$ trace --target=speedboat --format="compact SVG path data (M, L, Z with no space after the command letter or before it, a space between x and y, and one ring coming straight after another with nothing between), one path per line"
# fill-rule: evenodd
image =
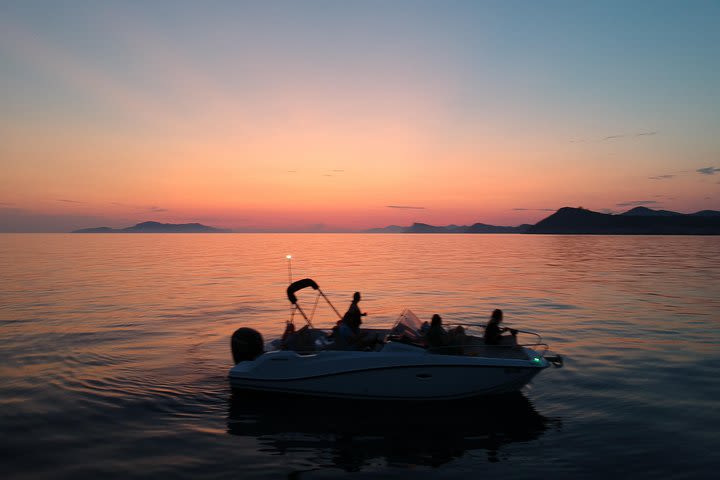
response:
M449 400L519 391L540 372L551 365L562 366L562 356L548 354L548 347L536 333L523 331L519 334L535 338L531 343L511 345L485 345L481 335L474 334L473 329L483 325L469 324L455 326L447 346L429 347L423 332L427 325L409 310L404 310L390 329L362 329L363 348L340 347L334 338L333 332L313 327L312 319L298 303L295 293L305 287L318 291L318 300L322 296L342 321L342 317L313 279L306 278L290 284L286 291L293 308L282 338L265 345L259 332L249 328L240 328L233 334L231 345L236 365L230 369L229 378L232 387L250 390L335 398L385 400ZM297 311L305 319L306 325L296 331L293 322Z

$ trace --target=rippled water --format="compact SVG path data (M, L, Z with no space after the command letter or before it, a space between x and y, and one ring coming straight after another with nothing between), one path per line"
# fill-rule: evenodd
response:
M12 478L145 477L335 478L353 472L353 478L501 476L517 478L605 478L609 475L646 478L712 478L720 464L720 237L455 235L23 235L0 235L0 453L4 473ZM290 311L285 295L288 253L293 254L293 278L312 276L342 311L356 289L362 292L367 325L387 325L407 306L423 319L440 312L447 321L485 321L493 308L503 308L507 324L541 332L553 349L566 357L565 368L545 370L523 394L502 399L446 405L343 404L233 395L225 378L231 363L229 336L239 326L257 327L267 338L279 334ZM319 325L332 323L331 311L318 309Z

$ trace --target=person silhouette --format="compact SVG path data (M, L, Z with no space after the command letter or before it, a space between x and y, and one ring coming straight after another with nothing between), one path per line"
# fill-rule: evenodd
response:
M503 313L501 309L496 309L491 313L491 318L486 327L484 335L484 343L487 345L509 345L513 346L517 345L516 338L517 330L501 327L500 324L503 320ZM502 333L510 330L512 336L503 336Z
M342 321L348 325L356 334L358 334L362 321L361 317L366 316L368 313L361 313L360 309L358 305L359 301L361 300L361 296L360 292L354 292L353 299L347 311L343 317Z
M428 347L432 350L440 350L447 345L448 338L447 337L447 333L442 325L442 319L439 314L434 314L432 317L430 326L425 335Z
M362 322L361 316L367 316L367 313L362 313L358 305L361 298L360 292L355 292L351 303L342 320L338 322L337 328L336 343L339 348L359 348L363 346L363 339L360 330L360 326Z

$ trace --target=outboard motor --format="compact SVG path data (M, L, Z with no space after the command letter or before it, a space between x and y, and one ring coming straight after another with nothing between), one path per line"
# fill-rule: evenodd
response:
M264 353L264 343L262 335L257 331L248 327L243 327L236 330L231 337L231 347L234 361L236 365L242 361L253 360Z

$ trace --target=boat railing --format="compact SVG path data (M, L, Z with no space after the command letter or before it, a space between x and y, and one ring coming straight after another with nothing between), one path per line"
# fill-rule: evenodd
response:
M482 329L484 330L487 326L487 324L479 323L453 323L446 325L451 329L460 326L464 328L469 328ZM527 335L532 336L536 338L537 342L536 344L543 344L541 335L535 332L526 330L518 329L511 327L506 327L507 331L513 331Z
M532 350L555 367L562 367L564 363L563 356L549 352L549 346L538 333L526 330L510 328L508 330L516 332L516 335L511 335L517 340L511 343L498 345L486 345L482 336L467 334L468 330L480 328L484 329L486 325L477 323L455 323L447 325L450 341L448 345L427 348L431 353L470 356L482 356L504 358L516 358L527 359L526 348ZM529 336L533 340L523 341L517 341L518 337L523 340L523 336ZM462 327L461 333L458 333L458 327Z
M536 332L514 329L518 334L517 338L522 340L525 335L533 339L510 344L490 345L485 344L482 335L474 334L473 330L484 327L484 324L466 323L454 323L446 325L448 334L448 341L447 345L429 347L422 334L416 335L411 338L393 335L391 331L384 329L363 329L366 340L369 334L374 337L374 341L366 343L361 350L377 351L384 344L390 341L409 344L424 349L434 354L500 358L507 358L528 359L525 348L531 349L541 356L545 356L548 351L549 347ZM306 334L317 332L313 335L305 336L306 341L291 342L295 345L277 343L274 347L280 350L290 350L300 355L314 355L322 351L355 349L348 347L340 347L333 341L329 330L311 329ZM506 338L512 338L509 334Z
M529 348L542 355L549 351L549 346L537 332L512 328L508 328L508 331L513 331L517 335L504 335L503 338L514 338L514 341L497 345L489 345L485 343L482 335L472 335L472 329L484 329L487 325L478 323L452 323L447 325L449 341L448 345L428 348L428 350L435 353L444 353L455 352L454 354L474 356L485 354L492 356L512 356L514 351L522 351L522 348Z

